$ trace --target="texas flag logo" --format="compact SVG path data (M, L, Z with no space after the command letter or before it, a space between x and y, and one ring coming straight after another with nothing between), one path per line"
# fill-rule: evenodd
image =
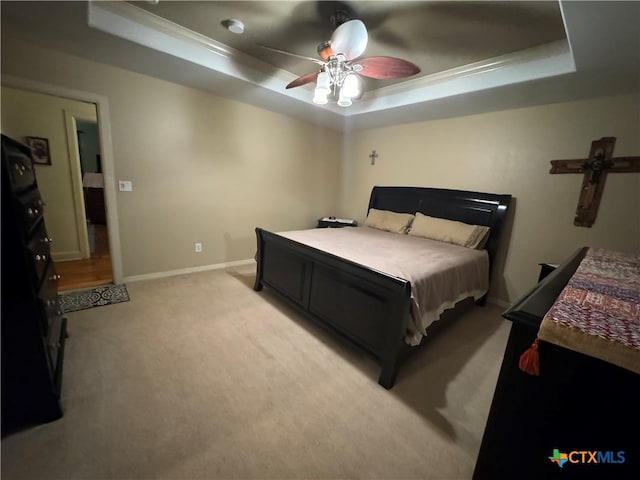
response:
M557 464L561 469L568 460L568 454L564 453L560 453L558 449L554 449L553 452L553 456L549 457L548 457L551 462L557 463Z

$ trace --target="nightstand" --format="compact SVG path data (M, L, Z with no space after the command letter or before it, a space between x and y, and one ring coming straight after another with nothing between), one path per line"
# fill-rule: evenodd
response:
M317 228L332 228L353 227L357 227L357 223L355 220L338 218L331 216L327 217L324 217L318 220Z

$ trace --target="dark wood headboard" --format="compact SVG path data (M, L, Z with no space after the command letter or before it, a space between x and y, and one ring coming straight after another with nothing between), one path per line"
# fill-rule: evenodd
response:
M496 194L457 190L416 187L388 187L374 186L370 197L369 208L412 214L419 212L425 215L454 220L475 225L482 225L490 227L490 235L485 247L489 255L490 265L493 264L503 224L510 201L512 195L506 194Z

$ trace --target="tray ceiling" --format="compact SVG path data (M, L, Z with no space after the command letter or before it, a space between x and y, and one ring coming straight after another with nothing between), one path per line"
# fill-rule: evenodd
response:
M437 118L609 94L625 93L640 90L640 30L640 2L576 2L354 1L350 2L284 1L221 1L201 2L161 0L157 2L2 2L2 48L15 35L43 46L161 78L337 128L357 128ZM364 56L392 56L406 59L421 67L421 73L407 79L391 81L366 80L366 93L348 109L331 104L322 107L312 104L313 84L285 91L285 85L298 76L314 71L318 67L311 61L265 50L261 44L314 58L318 42L329 39L336 25L332 16L336 11L346 12L349 17L363 20L369 31L369 42ZM238 18L246 25L243 35L233 34L223 26L224 19Z

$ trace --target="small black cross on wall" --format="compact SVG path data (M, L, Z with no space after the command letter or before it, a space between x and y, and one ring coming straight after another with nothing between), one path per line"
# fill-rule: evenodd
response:
M369 157L371 160L371 165L375 165L375 162L379 155L378 154L374 149L369 156Z

